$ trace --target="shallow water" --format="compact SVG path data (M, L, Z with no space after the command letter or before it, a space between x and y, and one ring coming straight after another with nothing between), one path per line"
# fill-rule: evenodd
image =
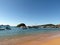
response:
M11 27L11 30L1 30L0 33L0 39L3 38L1 39L5 38L16 37L20 36L19 37L31 35L36 34L47 33L60 31L60 28L45 28L33 29L35 28L27 29L23 29L15 27Z

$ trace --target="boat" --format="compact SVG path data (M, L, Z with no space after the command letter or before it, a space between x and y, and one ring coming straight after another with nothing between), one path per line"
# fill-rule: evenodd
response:
M10 26L8 25L0 25L0 30L11 30Z

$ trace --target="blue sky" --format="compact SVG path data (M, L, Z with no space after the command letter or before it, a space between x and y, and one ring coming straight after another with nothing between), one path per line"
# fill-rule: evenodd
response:
M27 25L32 25L45 24L51 23L54 24L60 24L60 19L59 21L60 17L60 1L58 0L0 0L0 24L6 24L13 25L13 26L18 24L21 23L25 23Z

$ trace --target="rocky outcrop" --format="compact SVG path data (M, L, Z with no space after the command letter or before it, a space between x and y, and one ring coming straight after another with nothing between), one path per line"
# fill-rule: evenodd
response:
M24 29L25 29L28 27L23 23L19 24L16 26Z

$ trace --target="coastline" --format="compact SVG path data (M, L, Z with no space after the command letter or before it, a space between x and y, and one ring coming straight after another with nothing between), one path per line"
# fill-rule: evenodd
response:
M59 33L60 35L59 31L57 32L52 33L54 32L50 33L52 32L49 33L45 33L33 35L30 35L22 37L17 37L9 39L1 40L0 41L0 45L56 45L54 44L58 45L58 42L60 45L59 41L60 43L60 37Z

